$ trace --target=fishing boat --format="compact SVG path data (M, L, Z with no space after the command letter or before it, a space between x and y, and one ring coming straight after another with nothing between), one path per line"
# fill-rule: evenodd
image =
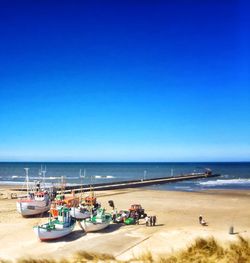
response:
M57 208L58 207L65 206L69 208L72 207L78 207L79 205L79 197L76 196L74 191L72 189L72 193L69 195L68 193L67 195L65 194L64 193L66 183L63 176L61 178L61 189L57 195L56 194L55 198L53 202Z
M96 198L95 196L94 198L93 191L90 196L85 197L84 202L77 207L71 207L71 209L70 213L72 217L77 219L78 220L86 219L91 217L91 210L99 207L100 205L97 203Z
M58 209L58 214L57 218L53 219L50 218L48 223L42 224L43 225L33 227L33 229L35 233L41 241L51 240L60 238L65 236L69 234L73 231L76 221L70 216L70 209L66 207L62 207Z
M74 218L78 220L86 219L87 218L91 217L91 212L87 209L89 208L82 206L78 206L80 207L72 207L70 211L70 215Z
M81 180L81 192L79 206L71 207L71 209L70 213L72 217L78 220L82 220L91 217L91 209L97 205L96 198L94 195L94 191L93 191L92 187L90 187L91 189L90 195L84 198L83 197L83 192L82 185L83 187L82 179L86 177L86 169L84 169L84 174L83 176L80 168L80 172L79 176Z
M49 194L47 191L38 191L40 192L33 193L29 193L27 198L21 198L17 200L16 205L17 207L17 211L23 216L29 216L41 214L48 211L50 208L51 202Z
M17 211L23 216L29 216L41 214L48 211L50 209L51 201L50 195L48 191L45 190L40 188L40 182L38 182L36 186L38 188L34 189L31 189L29 183L29 177L28 172L29 168L25 168L26 174L26 183L27 193L25 196L19 197L16 203ZM45 177L45 171L43 171Z
M109 225L112 220L112 215L108 213L105 213L105 209L103 208L98 208L94 214L91 217L84 220L80 221L80 223L85 232L93 232L101 230L109 226Z
M60 194L56 195L54 202L56 205L57 206L67 206L68 208L73 207L77 207L79 204L79 197L75 196L74 192L71 194L73 195L67 196L63 194Z

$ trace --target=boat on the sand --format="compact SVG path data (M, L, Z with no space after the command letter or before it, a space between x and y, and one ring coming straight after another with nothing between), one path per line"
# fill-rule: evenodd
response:
M33 229L35 233L41 241L52 240L60 238L65 236L69 234L73 231L76 221L70 216L70 212L69 208L65 207L62 207L58 209L58 214L57 218L53 219L50 218L48 223L42 224L43 225L33 227Z
M100 206L97 202L96 197L95 197L93 192L92 191L91 195L85 197L84 202L80 202L82 203L78 206L76 207L71 207L71 209L70 213L72 217L78 220L86 219L87 218L91 217L92 213L92 209L95 209L99 207Z
M38 215L48 211L50 208L51 203L51 199L50 195L48 191L40 187L40 182L38 181L36 185L36 189L31 189L29 181L28 170L30 169L26 168L25 167L26 175L26 189L27 193L25 196L19 197L16 203L16 207L18 212L23 216L27 216ZM45 175L45 171L43 171L44 173Z
M48 211L50 209L51 201L49 193L46 191L38 191L40 192L30 193L29 193L27 197L23 198L19 198L16 203L17 211L23 216L29 216L41 214Z
M98 231L104 229L109 226L109 225L112 220L112 216L110 213L106 213L104 208L98 208L94 214L89 218L80 221L80 223L85 232L93 232Z
M70 215L74 218L78 220L86 219L87 218L91 217L91 213L87 208L83 206L78 206L80 207L72 207L70 211Z

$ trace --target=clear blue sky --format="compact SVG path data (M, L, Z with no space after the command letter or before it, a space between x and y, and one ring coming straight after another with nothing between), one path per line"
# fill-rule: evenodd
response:
M21 1L1 0L0 6L0 161L7 161L214 161L250 161L250 112L249 51L250 43L249 4L245 1L109 1Z

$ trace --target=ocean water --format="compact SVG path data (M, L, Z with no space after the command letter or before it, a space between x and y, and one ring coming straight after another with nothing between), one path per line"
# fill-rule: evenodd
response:
M24 168L29 168L29 177L30 181L41 180L43 176L41 170L46 171L45 176L47 185L60 185L63 180L67 185L78 184L88 184L121 181L136 179L163 177L174 176L195 172L200 172L207 168L212 169L213 173L221 174L220 177L192 180L159 185L154 185L146 188L164 190L197 191L212 189L246 189L250 190L250 162L220 163L171 163L66 163L62 163L13 162L0 162L0 184L24 184L25 178L25 172Z

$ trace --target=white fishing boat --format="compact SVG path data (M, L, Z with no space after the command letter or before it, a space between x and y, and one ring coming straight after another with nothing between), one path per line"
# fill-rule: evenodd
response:
M112 221L112 217L111 214L107 213L105 213L105 209L103 208L99 208L96 210L96 214L91 216L91 217L84 220L80 222L81 225L85 232L93 232L101 230L109 226L110 222Z
M81 207L72 207L70 211L70 215L74 218L78 220L86 219L87 218L91 217L91 213L87 208L83 207L79 206Z
M48 223L42 224L43 225L33 227L35 233L41 241L51 240L60 238L65 236L69 234L73 231L76 221L70 216L70 212L69 208L63 207L62 207L58 209L58 217L55 219L51 220L51 218L50 218Z
M47 191L41 191L34 193L30 193L27 198L21 198L16 201L17 210L22 216L28 216L41 214L48 211L50 208L51 202L49 194Z
M82 179L86 177L86 169L84 169L84 173L82 176L82 171L80 168L80 172L79 176L81 180L81 189L80 204L79 206L71 207L70 213L72 217L78 220L82 220L91 217L91 212L90 212L92 208L96 203L96 199L93 192L92 193L91 197L86 197L84 201L83 198L83 190L82 188L83 184ZM83 201L85 202L83 206Z
M29 168L25 168L26 174L26 183L27 193L25 196L18 198L17 202L16 203L17 211L23 216L28 216L37 215L46 212L50 209L51 201L50 195L49 195L48 191L45 190L40 188L40 183L41 182L37 183L37 187L35 191L30 188L29 182L29 178L28 173ZM43 171L44 177L46 171Z

